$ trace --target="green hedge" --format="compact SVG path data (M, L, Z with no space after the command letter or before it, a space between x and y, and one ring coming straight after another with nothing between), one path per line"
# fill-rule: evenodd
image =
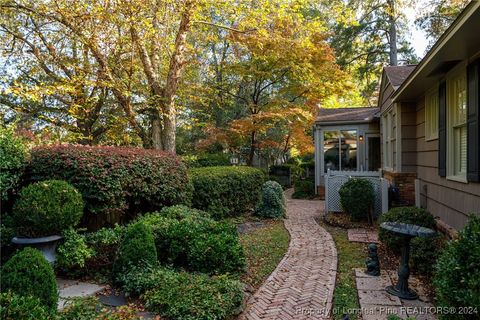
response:
M235 226L229 224L217 222L202 215L191 214L181 219L174 219L168 218L159 213L150 213L138 219L140 221L151 227L153 231L159 260L162 264L175 266L184 268L191 271L205 272L211 274L236 273L244 270L245 266L245 259L242 246L241 246Z
M261 199L261 189L265 179L265 175L261 170L250 167L205 167L190 169L190 175L194 188L194 193L192 201L193 207L203 210L208 211L214 218L219 219L228 216L233 216L240 215L250 210L254 209Z
M32 296L38 298L42 304L51 310L56 310L58 298L57 287L54 273L52 268L39 250L27 247L17 253L11 258L7 262L1 269L1 288L2 292L6 292L10 291L21 296Z
M192 189L188 177L186 168L176 156L165 152L135 148L113 147L95 147L75 145L54 145L32 149L31 162L29 166L29 177L34 180L59 179L68 181L80 191L86 204L87 221L93 229L123 221L127 212L131 215L160 209L165 206L190 203Z
M283 190L280 184L274 181L266 181L262 188L262 200L259 206L256 211L256 214L262 217L269 218L280 218L285 217L286 211L286 200L284 195Z
M192 274L184 272L178 272L160 267L155 268L145 268L133 270L123 276L124 290L131 295L142 295L147 309L169 319L186 320L228 319L239 313L242 305L244 291L242 284L238 281L229 279L225 276L212 277L202 274Z
M371 182L365 179L357 178L351 178L341 186L339 192L341 205L346 213L350 216L352 220L360 220L367 219L374 203L375 197L373 186Z
M479 313L473 314L466 312L459 314L458 311L462 307L464 311L476 309L480 313L480 218L472 215L464 230L460 232L457 240L451 240L439 258L435 267L435 274L433 282L435 288L436 296L441 307L453 307L457 309L457 314L445 314L441 318L450 319L480 319Z
M4 201L7 200L10 194L16 191L26 165L27 155L27 148L25 142L20 138L15 135L12 129L5 128L0 125L0 200Z
M13 221L18 236L35 237L39 237L60 234L65 230L78 224L83 214L84 205L81 194L67 182L58 180L47 180L35 183L24 188L20 191L19 196L13 208Z

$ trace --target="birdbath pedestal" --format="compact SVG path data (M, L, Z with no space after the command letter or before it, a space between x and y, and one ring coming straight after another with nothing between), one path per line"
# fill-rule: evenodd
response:
M392 232L399 236L402 240L401 247L401 256L400 265L398 271L398 280L397 284L386 288L386 291L391 294L397 296L402 299L411 300L418 299L418 293L408 288L408 281L410 274L409 266L410 244L411 239L415 237L431 237L435 234L434 230L416 225L397 222L385 222L380 225L381 228Z

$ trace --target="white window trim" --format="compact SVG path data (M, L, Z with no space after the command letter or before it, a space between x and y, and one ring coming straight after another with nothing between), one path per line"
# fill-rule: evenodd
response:
M447 161L446 165L447 173L446 179L458 182L464 183L468 183L466 175L466 172L462 174L455 174L455 159L454 130L453 132L454 124L454 114L452 90L453 90L453 85L452 81L459 76L463 74L466 78L466 63L462 63L447 74L446 82L447 90L446 94L447 98L446 100L447 134L447 143L446 145ZM466 82L466 86L468 85ZM467 146L468 149L468 143Z
M425 140L427 141L438 140L438 128L439 124L438 120L439 114L439 105L438 94L439 96L438 86L426 91L425 100ZM432 97L436 97L436 103L435 110L431 110L431 105L429 99ZM432 120L432 117L436 118L436 128L433 129L430 120ZM434 115L430 114L434 112Z

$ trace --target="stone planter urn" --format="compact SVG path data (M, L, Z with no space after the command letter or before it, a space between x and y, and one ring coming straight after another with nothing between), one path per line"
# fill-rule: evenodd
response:
M23 247L32 247L41 251L44 256L49 263L53 265L56 260L56 255L55 251L59 241L63 238L58 235L51 235L53 236L39 237L35 238L19 237L15 237L12 239L12 243L18 246Z

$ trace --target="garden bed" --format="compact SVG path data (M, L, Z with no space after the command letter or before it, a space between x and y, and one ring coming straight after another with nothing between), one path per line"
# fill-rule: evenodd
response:
M265 226L244 234L240 235L240 241L243 247L247 263L247 270L241 279L247 286L248 291L254 292L273 271L286 253L288 249L290 238L289 234L281 220L265 220Z

